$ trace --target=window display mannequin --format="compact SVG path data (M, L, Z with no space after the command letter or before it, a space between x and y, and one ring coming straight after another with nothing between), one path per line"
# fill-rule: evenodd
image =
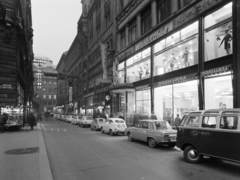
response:
M231 54L231 48L230 43L232 39L232 35L230 34L230 30L228 29L225 30L225 35L220 44L219 47L219 49L224 41L224 48L226 51L227 55Z
M174 53L172 53L172 59L170 59L170 65L171 71L173 71L174 65L174 61L177 59L174 57Z
M142 67L139 67L138 74L139 72L139 79L142 80L143 71Z
M189 52L187 47L185 47L185 51L183 53L182 59L186 68L187 67L189 66L188 58Z
M149 77L150 74L148 64L146 64L146 66L144 68L145 72L144 70L145 73L145 76L146 78Z

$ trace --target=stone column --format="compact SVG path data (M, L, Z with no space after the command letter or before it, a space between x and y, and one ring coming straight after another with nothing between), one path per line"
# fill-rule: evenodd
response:
M156 0L152 0L151 3L151 12L152 26L153 28L157 23L157 9Z

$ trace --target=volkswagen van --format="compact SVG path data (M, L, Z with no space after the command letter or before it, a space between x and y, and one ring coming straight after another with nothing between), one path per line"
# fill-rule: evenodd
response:
M214 157L236 162L240 162L240 122L240 109L211 109L213 110L208 110L191 112L187 113L183 118L181 123L177 130L177 147L181 149L183 152L184 157L187 162L195 163L200 162L204 155L205 156Z

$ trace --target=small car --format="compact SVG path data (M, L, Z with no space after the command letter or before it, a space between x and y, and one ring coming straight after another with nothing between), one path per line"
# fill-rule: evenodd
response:
M125 130L127 127L127 126L124 120L120 118L109 118L105 121L106 122L102 124L101 132L104 133L109 133L112 137L115 134L121 134L125 135Z
M93 117L91 116L81 116L79 123L80 128L81 127L85 127L86 126L91 127L91 124L93 120Z
M81 117L82 116L73 116L73 121L72 119L71 124L75 125L79 125L79 124Z
M129 141L138 140L143 141L148 143L148 144L151 148L155 148L158 144L163 145L167 145L171 147L175 147L176 143L177 131L172 129L168 122L167 121L159 120L153 120L149 119L151 120L140 120L137 126L135 127L130 127L126 129L126 133Z
M101 118L96 118L92 121L91 126L91 130L95 130L96 131L101 130L103 122L104 124L106 120L107 119Z
M191 112L184 116L183 116L181 124L178 126L177 141L177 147L183 151L183 155L186 161L190 163L197 163L201 161L204 156L205 156L223 159L240 163L240 145L239 141L240 137L240 109L235 109L218 109L204 110Z

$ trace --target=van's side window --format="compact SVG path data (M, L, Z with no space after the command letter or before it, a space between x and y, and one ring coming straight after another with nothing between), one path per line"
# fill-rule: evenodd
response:
M216 117L211 117L205 116L204 118L203 116L202 127L205 128L216 128Z
M236 130L238 126L238 117L233 117L223 116L222 118L221 116L220 123L220 128L223 129L229 129Z
M198 127L199 117L197 116L192 116L192 118L191 116L186 124L187 126L194 127Z

